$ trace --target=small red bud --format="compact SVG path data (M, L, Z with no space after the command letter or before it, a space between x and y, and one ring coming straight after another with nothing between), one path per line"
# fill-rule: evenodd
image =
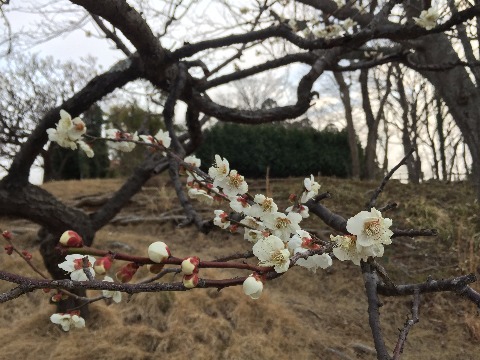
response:
M44 293L48 293L52 290L49 288L44 288L42 289Z
M6 245L4 248L7 254L7 255L11 255L13 253L14 247L11 245Z
M232 224L231 226L230 224L229 231L232 233L236 233L238 230L239 225L237 224Z
M24 250L21 252L23 256L27 261L31 260L33 256L26 250Z
M52 302L56 303L61 301L64 300L68 299L69 296L61 292L57 292L56 294L51 297L51 302Z
M295 194L290 194L288 199L289 199L290 202L293 203L296 201L297 197L297 195Z
M11 232L6 230L7 231L3 231L2 234L2 236L6 239L10 240L14 237L13 236Z
M59 243L64 246L67 247L81 247L83 246L83 242L82 238L77 232L70 230L64 232L60 238Z
M139 267L137 264L133 263L127 263L127 264L120 268L116 275L117 280L118 280L123 283L129 282L132 279Z

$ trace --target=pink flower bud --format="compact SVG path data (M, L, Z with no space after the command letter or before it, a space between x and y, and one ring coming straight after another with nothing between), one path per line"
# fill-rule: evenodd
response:
M289 200L291 203L295 203L296 199L297 199L297 195L295 194L290 194L288 200L289 198Z
M163 269L164 268L164 264L149 264L148 263L147 268L151 273L156 274L160 273Z
M69 247L81 247L83 246L83 242L82 238L77 232L70 230L64 232L60 238L59 243L64 246Z
M123 283L129 282L132 279L139 267L137 264L133 263L127 263L127 264L120 268L116 275L117 280L118 280Z
M13 237L11 232L6 230L7 231L3 231L2 234L3 237L8 240L11 240L12 238Z
M110 268L112 264L112 260L110 256L106 256L96 260L93 266L95 272L99 275L104 275Z
M182 268L182 272L186 275L191 275L195 273L198 273L198 267L200 260L198 257L194 256L195 257L189 257L182 261L181 268Z
M196 287L198 283L199 279L197 274L196 273L192 273L194 274L184 276L182 281L185 288L190 289Z
M150 259L151 260L156 263L161 263L171 255L170 251L168 247L165 243L159 241L151 244L150 245L148 249L148 255Z

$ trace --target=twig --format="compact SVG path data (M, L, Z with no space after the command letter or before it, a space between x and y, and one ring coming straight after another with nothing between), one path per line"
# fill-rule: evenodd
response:
M409 332L414 325L419 322L419 318L418 313L419 315L420 294L418 289L414 290L414 295L412 307L412 317L405 322L404 327L401 331L396 345L393 354L392 360L398 360L403 352L403 349Z
M370 200L366 206L368 211L369 210L375 206L377 198L383 190L391 176L395 173L398 168L405 164L409 156L411 156L415 150L415 149L412 148L396 166L390 170L384 178L382 182L379 187L375 190Z

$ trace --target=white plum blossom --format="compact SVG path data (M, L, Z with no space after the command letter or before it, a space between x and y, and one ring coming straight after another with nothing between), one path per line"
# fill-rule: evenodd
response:
M112 300L116 303L120 303L122 298L122 295L120 291L102 290L102 293L105 298L112 298ZM110 282L114 282L114 281L111 277L107 276L105 276L103 280L103 281Z
M264 232L265 228L264 224L260 221L250 216L247 216L239 222L244 225L245 225L244 235L244 239L245 239L253 243L255 243L260 239L265 237L265 236Z
M255 217L262 218L269 215L272 215L278 212L278 207L275 203L272 198L267 197L262 194L256 194L254 199L255 204L248 210L248 215Z
M315 254L310 256L306 259L301 258L296 261L296 265L307 268L309 270L315 273L318 268L326 269L332 265L332 261L331 257L327 254ZM309 250L304 250L307 251Z
M86 143L82 140L77 140L78 144L83 151L84 151L87 156L87 157L92 158L94 157L94 152L91 146Z
M319 190L321 186L318 182L314 181L314 177L315 176L311 175L310 178L305 178L304 181L304 191L301 198L301 203L305 203L312 198L317 195Z
M138 141L139 138L136 131L133 135L129 133L123 132L117 129L108 129L105 131L107 139L118 140L116 141L108 141L107 143L110 148L123 152L130 152L134 149L136 145L134 142L124 141L119 140L129 140Z
M419 26L425 28L426 30L430 30L434 28L436 25L438 18L439 20L440 15L437 9L433 7L430 7L430 8L421 12L419 17L414 17L415 23Z
M61 325L62 329L67 332L68 331L69 331L72 326L75 328L81 328L85 327L85 320L81 317L75 314L71 314L65 313L66 314L60 313L56 313L51 315L50 319L52 323Z
M244 239L248 240L250 242L255 243L259 240L265 237L263 232L262 231L250 229L246 228L244 234Z
M247 216L239 222L244 225L245 225L250 228L258 230L264 230L265 228L264 224L260 221L251 216Z
M273 235L279 237L286 242L287 242L291 234L295 233L298 230L300 230L299 222L302 220L302 216L297 213L291 212L287 215L280 212L275 212L271 216L265 217L264 222L268 229L272 230Z
M65 257L66 260L58 265L58 267L64 270L70 274L70 278L75 281L87 281L88 278L84 271L83 266L83 260L86 256L88 260L87 263L87 267L86 271L90 272L92 277L96 276L93 268L93 264L94 264L96 260L93 256L77 254L72 254Z
M237 197L231 198L230 203L230 207L236 212L241 214L244 213L250 213L251 206L248 202L247 198L243 196L239 196Z
M55 129L51 128L47 129L47 133L50 141L55 142L60 146L65 148L69 148L73 150L77 149L77 141L81 139L86 132L86 128L85 124L81 119L77 117L72 119L70 114L64 110L60 110L60 119Z
M215 217L213 221L215 225L223 229L228 229L230 225L230 221L228 219L228 214L222 210L215 210L214 213L215 213Z
M293 236L289 240L287 245L290 250L294 253L299 252L304 252L300 249L309 250L315 250L320 248L320 246L314 243L312 238L310 234L306 231L302 230L297 230Z
M362 246L357 243L357 237L354 235L342 235L332 236L331 234L331 240L337 243L337 247L333 248L333 253L337 258L338 260L343 261L350 260L356 265L360 265L360 260L366 261L370 257L382 257L384 252L384 248L382 244L377 244L365 247Z
M245 194L248 190L248 185L244 179L244 177L238 174L236 170L231 170L229 174L225 177L220 179L216 178L213 184L215 186L221 187L224 194L230 198Z
M308 218L309 216L309 208L305 206L300 204L296 206L291 206L286 209L286 213L295 212L301 215L303 219L304 218Z
M214 201L214 198L205 191L206 190L195 188L190 188L188 191L188 196L193 199L195 199L199 201L208 205L212 205Z
M263 282L258 278L259 277L252 274L243 282L243 290L245 294L255 300L259 298L260 297L263 290Z
M169 148L171 143L171 139L169 135L168 131L163 131L160 129L154 137L157 142L162 145L166 148Z
M208 172L210 177L211 177L216 181L226 178L230 171L228 159L227 161L224 157L223 161L222 159L219 155L215 155L215 166L210 167ZM218 186L215 183L214 184L214 186Z
M392 220L388 218L383 218L381 212L374 208L369 211L362 211L347 221L347 230L349 233L357 236L357 244L364 247L370 246L376 244L383 244L387 245L391 244L391 237L393 233L389 228L392 224Z
M253 246L253 252L256 257L260 260L259 265L264 266L273 266L275 271L278 273L282 273L287 271L289 267L290 261L290 254L289 250L285 248L283 241L279 238L273 235L271 235L257 241Z
M201 165L201 159L200 159L193 155L191 155L186 157L185 157L183 161L188 164L194 167L195 167L199 168Z

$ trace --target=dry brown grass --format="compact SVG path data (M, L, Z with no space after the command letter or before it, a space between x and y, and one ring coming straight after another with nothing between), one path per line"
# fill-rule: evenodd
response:
M0 337L2 341L1 359L156 359L163 355L173 359L343 359L374 359L362 279L359 268L351 264L336 262L331 269L312 275L303 269L292 269L284 276L267 284L261 299L254 301L243 295L241 288L229 288L218 292L214 290L195 290L183 293L138 294L118 305L94 304L87 328L66 333L48 321L53 309L44 293L36 292L15 301L1 305ZM439 227L440 237L433 239L397 239L381 260L397 283L423 281L429 275L436 277L454 276L473 268L478 262L479 205L473 203L473 195L465 184L424 184L420 186L403 185L393 180L380 201L398 201L400 208L388 214L398 227ZM413 328L406 345L404 359L478 359L480 320L473 306L452 294L434 294L421 297L420 322ZM199 255L203 260L248 249L249 245L238 236L215 230L208 236L198 234L194 228L178 228L172 223L117 227L109 225L97 234L96 246L102 248L128 244L127 252L145 255L149 242L160 240L167 242L175 256ZM322 190L333 192L333 197L324 202L330 209L349 217L362 209L370 191L377 183L321 178ZM171 199L172 190L161 177L158 188L149 187L135 197L124 213L157 214L177 206ZM69 203L76 197L115 191L121 182L116 180L92 180L79 182L70 181L47 184L45 188ZM398 332L410 310L410 298L382 298L384 305L381 309L382 324L388 346L392 350ZM18 244L32 251L39 267L41 262L34 236L37 226L22 220L0 219L0 227L17 231ZM276 198L286 198L288 193L297 191L298 179L282 180L270 179L269 187ZM22 274L33 275L18 258L1 255L1 267ZM321 232L328 229L314 219L309 219L304 227ZM215 278L234 273L209 270L201 273L203 277ZM254 193L264 191L265 182L253 183ZM11 286L0 282L0 291ZM146 275L145 271L140 271L138 278Z

